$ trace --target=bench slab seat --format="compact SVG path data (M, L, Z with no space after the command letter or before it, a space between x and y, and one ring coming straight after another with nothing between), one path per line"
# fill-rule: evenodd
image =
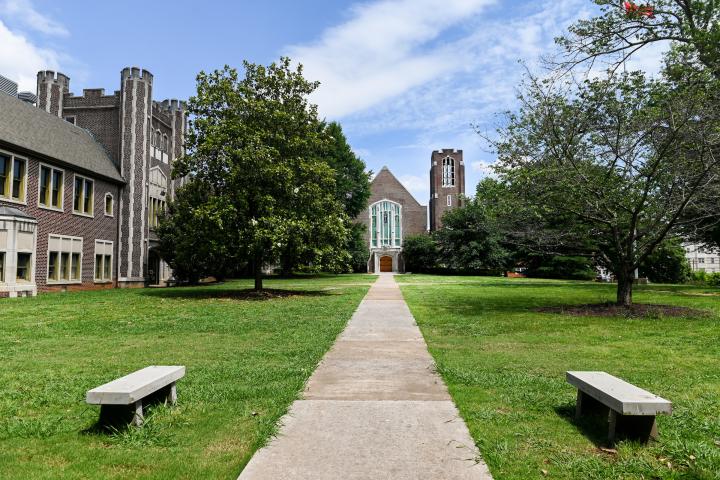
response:
M644 440L657 437L657 429L655 419L657 414L672 414L672 406L671 402L605 372L581 371L568 371L566 375L568 382L577 388L576 419L580 418L584 411L595 408L599 405L609 408L609 430L608 437L611 442L615 441L617 429L625 430L629 435Z
M175 403L177 398L176 387L176 382L185 375L185 366L150 366L90 390L86 394L86 403L91 404L98 404L102 406L121 405L135 405L135 413L133 421L136 425L141 425L143 421L142 400L146 397L164 388L169 387L169 392L168 396L171 403Z

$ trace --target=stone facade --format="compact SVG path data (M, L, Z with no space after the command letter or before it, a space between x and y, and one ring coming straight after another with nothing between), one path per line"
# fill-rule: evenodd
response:
M430 186L430 231L436 231L442 227L442 216L449 210L461 205L462 198L465 194L465 168L462 150L448 149L437 150L431 153Z
M157 215L174 195L177 182L171 180L172 163L182 154L186 124L185 104L176 100L153 101L153 77L150 72L136 68L124 68L120 76L120 89L109 95L102 89L85 89L81 97L70 94L70 79L65 75L48 71L39 72L37 84L37 112L31 115L46 115L58 118L36 117L53 131L55 145L67 145L89 134L105 156L105 163L97 159L35 151L17 139L28 137L23 135L13 136L11 127L0 129L0 154L25 160L24 198L19 199L0 195L0 206L16 208L36 221L36 249L33 256L33 272L35 289L42 291L63 289L120 287L159 284L171 276L170 270L152 249L158 244L153 229ZM60 241L59 237L77 240L74 245L82 245L82 270L79 281L53 281L49 279L49 243ZM41 164L63 172L62 206L53 208L43 207L39 201ZM74 183L77 176L90 180L93 186L92 215L74 212ZM96 279L96 240L105 254L112 252L112 276L101 280ZM13 105L24 117L27 124L18 128L33 129L36 123L33 118L28 120L26 106ZM31 132L35 137L42 137L43 131ZM5 282L0 277L0 297ZM106 204L109 200L111 212L106 214ZM93 161L102 168L93 169Z

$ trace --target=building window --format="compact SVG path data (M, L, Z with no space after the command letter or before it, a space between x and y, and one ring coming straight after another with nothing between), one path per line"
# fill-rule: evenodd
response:
M94 278L96 282L108 282L112 281L112 270L113 248L113 241L95 240L95 269Z
M65 118L64 116L65 121L74 125L76 125L76 117L74 116L66 116Z
M48 283L77 283L81 282L82 272L82 252L83 242L82 238L56 235L49 235L48 258Z
M10 200L20 202L25 202L25 194L27 178L27 160L16 157L8 154L0 153L0 199Z
M402 242L402 214L400 205L392 201L384 200L371 205L370 210L371 247L379 248L382 247L400 247Z
M63 192L64 188L63 184L64 176L64 171L44 165L40 165L39 192L39 205L46 208L62 210L63 204Z
M162 145L161 144L161 135L160 130L157 130L155 133L155 144L156 148L161 149Z
M93 216L94 196L94 181L87 178L75 175L74 188L74 193L73 212L82 215Z
M31 282L31 267L32 253L18 253L17 258L16 277L17 281Z
M114 214L114 209L113 198L112 194L108 193L107 193L105 197L105 216L112 217Z
M449 156L443 159L442 176L442 187L451 187L455 186L455 159Z
M447 205L448 207L452 206L452 197L451 195L447 195Z
M5 260L6 256L5 252L0 252L0 283L5 282Z
M164 134L163 137L163 150L164 152L168 152L169 150L169 140L167 134Z
M149 224L150 228L154 228L158 227L161 216L164 212L166 207L166 201L155 198L151 198L149 205Z

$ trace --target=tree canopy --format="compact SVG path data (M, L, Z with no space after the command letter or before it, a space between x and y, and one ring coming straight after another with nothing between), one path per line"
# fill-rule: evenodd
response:
M279 62L266 66L244 62L244 76L229 66L211 73L201 72L197 78L197 94L189 100L190 127L186 142L188 153L175 163L174 176L187 176L191 182L200 182L208 192L207 208L197 210L213 215L217 228L232 233L222 236L232 242L228 247L236 258L247 260L254 272L256 289L262 289L262 268L278 262L283 251L292 247L298 258L331 268L349 260L346 249L348 218L343 205L338 199L335 172L322 157L331 142L317 114L317 107L309 102L308 97L319 85L304 78L301 65L293 69L289 58L282 58Z
M507 125L500 130L500 138L495 144L499 157L497 170L503 180L512 186L513 193L528 206L525 210L531 227L539 218L547 225L559 216L574 219L574 231L565 232L567 242L573 242L573 232L595 238L596 258L618 277L618 304L631 305L634 271L668 235L701 218L709 207L698 202L701 193L717 179L720 160L716 154L720 145L715 122L698 120L718 117L714 107L705 103L706 93L701 88L692 95L669 88L666 82L646 79L642 73L635 72L575 83L532 79L520 97L521 107L518 113L508 115ZM686 215L691 205L697 210L692 218Z

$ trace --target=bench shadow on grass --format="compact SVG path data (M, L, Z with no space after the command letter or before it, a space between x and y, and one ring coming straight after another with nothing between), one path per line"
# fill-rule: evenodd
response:
M267 289L258 292L250 288L244 289L240 288L236 289L232 289L212 288L204 286L194 287L190 286L152 289L142 290L139 294L157 298L176 299L199 300L210 300L215 299L238 300L261 301L293 297L319 297L337 294L330 291L320 290L301 290Z
M561 418L576 428L576 430L587 438L598 448L606 447L610 445L608 438L608 410L605 408L598 408L591 411L585 411L580 419L575 420L575 414L576 408L574 403L568 403L554 407L555 413Z
M80 432L85 435L104 436L118 436L120 437L130 435L139 429L132 424L135 410L133 404L129 405L107 405L103 406L98 417L94 423ZM152 425L152 419L155 409L169 406L168 399L169 387L159 390L148 396L143 399L144 425L138 428L153 430Z

